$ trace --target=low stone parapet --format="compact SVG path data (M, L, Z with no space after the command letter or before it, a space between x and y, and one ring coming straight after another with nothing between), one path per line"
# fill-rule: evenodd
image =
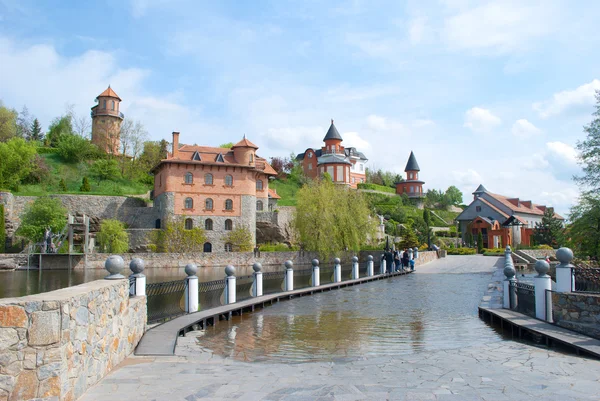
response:
M133 352L146 329L146 297L129 297L129 280L99 280L77 286L25 297L0 299L0 399L19 400L54 397L59 400L75 400Z
M600 339L600 294L570 293L562 293L552 292L553 319L555 323L560 326L596 338Z

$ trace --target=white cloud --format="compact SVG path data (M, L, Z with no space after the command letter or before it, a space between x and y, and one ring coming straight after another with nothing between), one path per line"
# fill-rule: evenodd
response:
M490 52L500 54L527 49L530 42L545 36L555 28L554 22L556 13L552 5L545 2L535 5L517 1L503 1L501 2L491 2L465 10L446 19L443 26L443 37L448 47L459 50L472 50Z
M549 167L549 163L545 156L545 154L541 153L535 153L534 155L528 156L523 160L522 165L524 169L531 170L535 170L544 169Z
M573 90L567 90L556 93L551 97L553 98L541 102L537 102L532 105L533 109L538 112L542 118L546 118L557 115L573 107L580 106L586 106L594 104L595 97L595 91L600 90L600 79L595 79L590 82L580 86Z
M529 121L525 119L518 119L513 125L511 131L514 136L521 138L526 138L534 136L541 134L541 130Z
M367 118L367 123L368 127L374 130L378 131L382 131L387 129L386 119L384 117L375 115L369 115Z
M573 147L569 145L559 141L549 142L546 144L548 151L552 153L572 165L576 165L578 160L578 155L577 151Z
M474 107L465 112L465 121L463 126L468 128L477 133L487 133L494 129L497 126L501 124L501 119L492 113L490 110L478 107Z
M322 145L322 140L326 132L322 127L316 127L299 126L295 127L290 127L270 128L260 135L265 138L266 142L265 145L270 149L282 149L291 150L297 153L301 153L308 148L318 148Z
M415 128L420 128L434 126L435 124L435 122L431 120L425 119L417 119L412 122L412 126Z
M476 171L472 169L468 169L461 171L452 171L451 174L454 183L461 187L473 187L473 189L484 181L481 175Z
M366 140L361 137L359 133L355 132L344 132L342 135L343 140L343 144L346 148L349 147L354 147L363 152L372 150L371 144Z

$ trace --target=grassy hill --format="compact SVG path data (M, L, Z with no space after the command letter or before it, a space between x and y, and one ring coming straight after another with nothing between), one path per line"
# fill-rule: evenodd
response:
M45 162L49 171L48 178L37 184L21 184L17 191L12 191L15 195L34 196L63 193L68 194L111 195L141 195L145 194L152 189L151 186L135 181L124 178L109 181L107 180L99 183L90 176L89 169L89 164L85 162L70 164L72 163L66 163L55 153L41 154L40 156ZM80 187L84 176L88 177L91 188L91 192L80 192ZM61 178L65 180L67 191L62 191L59 185Z

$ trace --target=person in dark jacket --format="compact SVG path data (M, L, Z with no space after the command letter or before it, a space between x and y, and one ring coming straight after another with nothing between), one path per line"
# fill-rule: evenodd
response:
M406 249L405 249L402 256L402 263L405 269L407 269L409 265L409 255Z
M394 263L392 251L388 249L385 253L386 267L386 272L388 273L392 273L393 271L393 263Z

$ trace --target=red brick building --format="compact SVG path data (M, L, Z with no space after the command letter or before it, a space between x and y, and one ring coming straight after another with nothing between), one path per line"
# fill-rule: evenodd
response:
M396 193L401 195L406 194L410 198L423 198L424 196L423 189L424 181L419 180L419 176L420 170L419 166L413 152L411 151L407 164L405 168L406 176L406 180L396 183Z
M119 111L121 99L110 86L103 92L97 96L96 100L97 104L91 108L92 127L91 142L107 153L112 154L118 154L120 145L120 132L121 124L124 118L123 113Z

